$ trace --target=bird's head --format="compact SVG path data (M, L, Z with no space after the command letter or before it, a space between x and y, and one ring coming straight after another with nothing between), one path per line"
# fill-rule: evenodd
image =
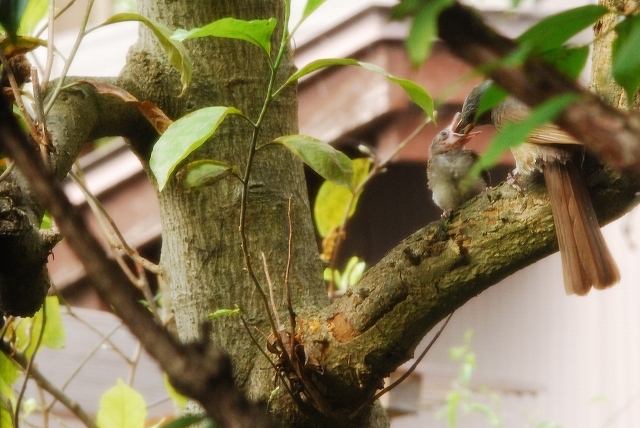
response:
M460 125L461 117L461 113L456 113L450 124L436 135L431 143L430 154L432 156L445 153L453 149L458 149L463 147L476 135L480 132L473 132L459 133L455 131Z
M461 117L454 131L463 134L467 134L476 126L478 126L492 123L491 115L491 111L484 112L480 117L476 118L481 99L486 91L492 83L490 79L475 86L465 99L461 113Z

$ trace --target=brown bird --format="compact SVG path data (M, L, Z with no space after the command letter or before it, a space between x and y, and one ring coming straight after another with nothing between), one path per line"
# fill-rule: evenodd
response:
M542 171L550 200L562 262L566 294L586 295L591 288L602 289L612 286L619 281L620 277L618 269L606 245L588 192L584 175L579 166L583 147L578 141L552 124L547 124L535 130L524 143L512 149L516 164L516 174L531 174ZM486 81L476 86L467 97L463 105L462 118L455 130L464 134L476 126L484 124L493 124L497 130L507 123L520 121L527 117L529 110L526 106L514 98L510 97L476 119L476 114L481 97L492 82Z
M427 168L428 187L431 189L434 202L443 210L443 217L448 216L451 211L486 189L489 181L483 176L478 177L468 183L466 179L478 156L474 151L465 149L464 146L476 132L468 133L464 135L454 132L460 120L460 113L456 113L450 125L438 133L431 143L429 160Z

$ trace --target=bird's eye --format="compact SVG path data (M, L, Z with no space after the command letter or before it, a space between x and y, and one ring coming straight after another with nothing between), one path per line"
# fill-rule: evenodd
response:
M445 136L447 135L447 131L445 130L444 130L440 132L440 135L444 137Z

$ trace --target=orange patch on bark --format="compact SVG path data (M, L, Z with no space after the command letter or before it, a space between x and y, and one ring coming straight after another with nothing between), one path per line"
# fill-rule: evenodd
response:
M361 333L353 328L353 327L345 317L340 313L339 313L329 320L330 324L330 330L335 338L338 342L343 343L347 342L359 336Z

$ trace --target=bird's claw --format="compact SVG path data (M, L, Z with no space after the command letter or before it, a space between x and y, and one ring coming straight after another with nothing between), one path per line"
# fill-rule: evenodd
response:
M512 187L517 191L522 194L523 192L521 187L518 182L518 179L517 174L508 173L506 181Z

